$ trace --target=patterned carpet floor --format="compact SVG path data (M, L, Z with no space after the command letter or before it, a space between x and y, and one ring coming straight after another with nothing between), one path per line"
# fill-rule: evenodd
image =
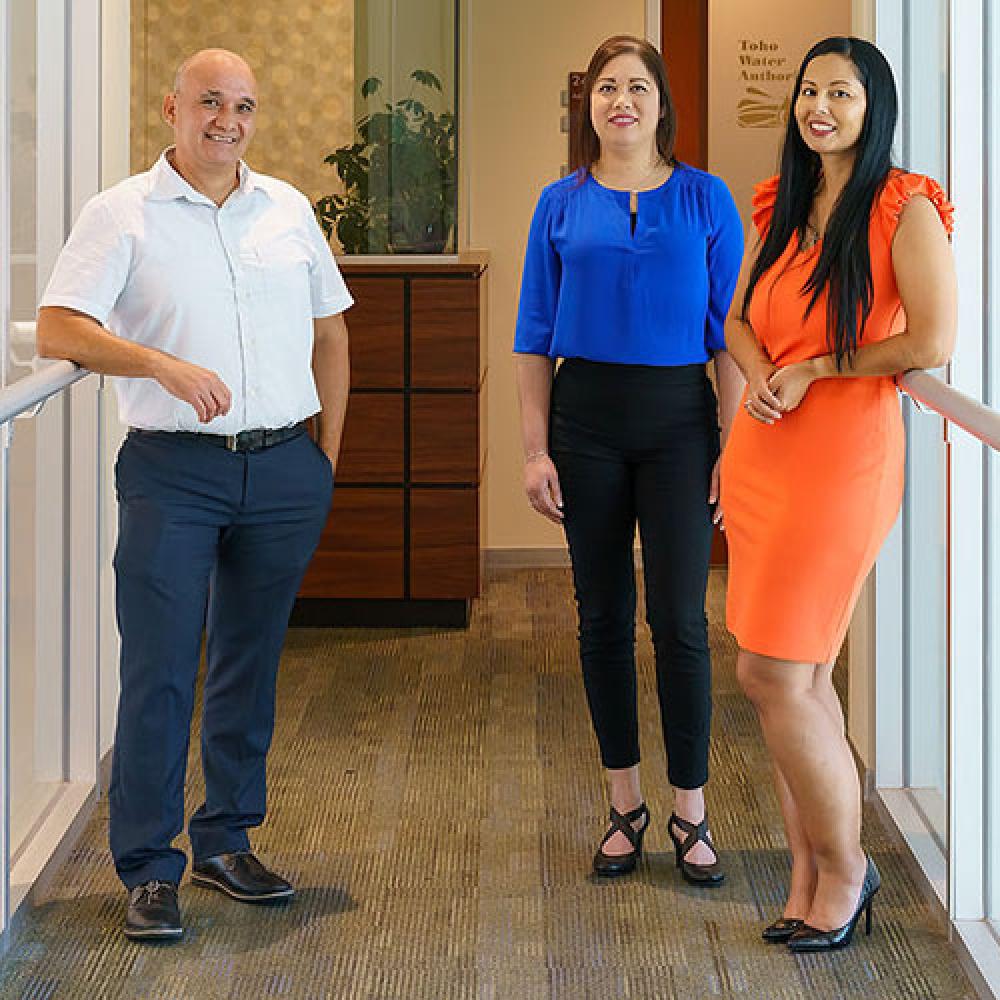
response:
M107 808L103 802L46 896L26 915L0 968L0 997L22 1000L191 1000L289 998L324 1000L699 1000L704 997L767 1000L972 1000L974 993L888 835L869 810L864 837L883 874L884 887L876 900L874 933L838 955L795 957L760 940L759 930L780 908L788 869L779 815L756 719L734 678L734 648L721 619L724 577L713 573L709 604L715 671L715 713L709 810L729 878L720 890L700 891L683 884L673 866L665 824L670 811L654 693L651 651L644 627L639 645L644 789L653 817L640 870L629 878L600 884L589 875L590 856L603 829L607 805L577 665L574 616L567 570L496 572L467 630L291 630L281 672L277 731L269 765L269 817L253 839L258 853L299 887L295 902L283 907L250 907L185 883L180 890L187 935L176 945L136 945L120 936L125 896L114 875L107 846ZM187 803L193 811L203 793L196 739L192 740Z

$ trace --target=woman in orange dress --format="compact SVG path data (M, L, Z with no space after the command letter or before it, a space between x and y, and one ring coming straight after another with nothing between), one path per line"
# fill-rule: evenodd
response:
M786 941L794 951L828 950L849 944L860 914L869 918L880 875L860 847L860 788L831 674L859 591L900 508L904 479L904 432L894 376L909 369L938 367L948 360L955 340L956 282L948 240L952 210L939 186L928 178L891 168L891 146L898 112L891 70L879 50L861 39L836 37L814 45L800 66L778 176L758 186L753 211L761 242L746 262L727 331L727 347L747 381L743 404L731 427L722 460L722 503L730 553L726 624L739 642L738 677L758 712L771 757L793 864L790 890L783 916L763 932L767 941Z

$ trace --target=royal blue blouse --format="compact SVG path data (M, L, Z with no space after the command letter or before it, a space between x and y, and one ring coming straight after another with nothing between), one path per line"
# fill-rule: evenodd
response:
M619 363L670 366L704 362L725 346L723 327L738 276L743 249L743 229L733 198L721 179L678 162L669 178L659 188L639 193L635 232L630 223L629 192L605 188L589 174L581 184L575 173L544 188L531 224L525 258L514 352Z

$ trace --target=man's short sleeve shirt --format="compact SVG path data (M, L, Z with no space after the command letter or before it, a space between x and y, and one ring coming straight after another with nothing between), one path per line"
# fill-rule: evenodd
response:
M40 305L66 307L91 316L117 335L215 371L233 393L230 413L200 425L192 407L170 395L153 379L116 378L122 422L134 427L230 434L249 428L287 426L316 413L320 406L312 371L313 319L344 312L353 302L307 199L289 184L240 166L240 185L220 208L189 185L162 155L150 171L132 177L96 196L85 206L55 266Z

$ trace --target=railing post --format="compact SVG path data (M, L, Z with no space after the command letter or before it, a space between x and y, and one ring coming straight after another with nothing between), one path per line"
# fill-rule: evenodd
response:
M7 936L10 919L10 736L9 674L10 652L9 551L9 454L12 439L12 429L9 421L3 424L0 434L0 532L0 725L3 729L0 733L0 862L2 869L0 880L0 954L6 950Z

